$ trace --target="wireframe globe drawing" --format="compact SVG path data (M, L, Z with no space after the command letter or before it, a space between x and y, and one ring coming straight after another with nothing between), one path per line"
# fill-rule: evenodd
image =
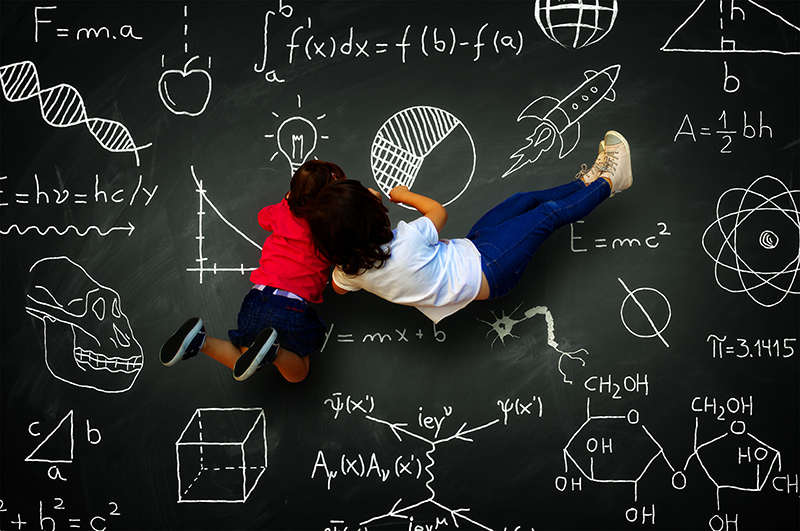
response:
M548 38L566 48L579 49L597 42L607 35L613 26L618 12L617 0L536 0L534 11L535 18L540 28Z
M408 108L393 115L378 130L371 147L371 167L375 181L382 192L388 197L392 188L403 185L416 192L435 199L445 206L451 203L465 191L474 175L476 160L474 141L464 125L457 117L445 110L429 106L418 106Z

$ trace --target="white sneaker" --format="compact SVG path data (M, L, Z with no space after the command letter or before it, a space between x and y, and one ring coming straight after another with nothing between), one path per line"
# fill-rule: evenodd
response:
M598 155L593 165L589 168L584 164L582 164L581 169L575 176L576 179L581 179L587 186L593 182L600 176L605 160L605 153L604 155L605 147L604 140L601 140L598 147Z
M600 177L604 177L609 178L612 184L611 196L630 187L633 183L630 148L628 143L624 137L619 133L615 131L608 131L605 136L604 140L605 148L605 160Z

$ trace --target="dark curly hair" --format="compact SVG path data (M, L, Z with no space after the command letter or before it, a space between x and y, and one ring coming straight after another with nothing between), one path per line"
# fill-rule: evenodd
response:
M326 184L341 179L347 179L344 172L337 164L318 160L310 160L301 165L294 174L290 182L290 192L286 198L291 211L295 216L306 219L309 210L314 208L313 204L317 195Z
M390 251L381 247L390 242L393 237L390 220L387 214L388 210L372 192L356 180L337 180L324 187L315 200L315 208L306 218L309 224L313 242L320 256L338 265L346 274L355 275L372 268L380 268L390 256Z

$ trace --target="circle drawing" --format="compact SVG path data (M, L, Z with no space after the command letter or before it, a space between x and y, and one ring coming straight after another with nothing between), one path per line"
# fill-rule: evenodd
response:
M540 28L548 38L566 48L578 49L596 43L606 36L614 24L618 11L617 0L536 0L534 11L535 18Z
M474 142L469 132L459 119L445 110L428 106L415 106L396 113L383 124L377 133L371 147L371 167L373 176L381 191L388 196L391 189L404 184L411 190L417 180L426 158L449 137L459 140L454 133L461 132L464 139L459 148L467 158L471 157L464 168L469 174L462 187L458 184L456 188L455 196L451 198L434 198L445 206L451 203L465 191L472 179L475 170L476 152ZM458 177L458 173L444 176L449 180Z
M731 293L745 293L755 302L764 307L772 307L782 302L787 296L800 294L798 283L800 268L800 211L798 207L800 191L788 189L784 183L775 177L765 175L757 179L747 188L730 188L719 197L716 208L716 219L707 228L702 237L702 245L707 255L714 261L716 281L721 288Z
M622 279L618 279L628 294L623 300L620 309L620 316L623 324L632 335L642 338L650 338L657 337L663 342L665 346L670 347L662 335L668 326L671 320L671 306L667 298L659 291L653 288L644 287L631 290L626 286ZM649 327L654 332L639 333L633 330L625 318L625 310L627 302L633 302L639 309L645 318ZM662 303L666 315L663 326L657 326L654 321L641 302L646 296L648 301L653 299L652 293L656 295L655 300L656 305Z

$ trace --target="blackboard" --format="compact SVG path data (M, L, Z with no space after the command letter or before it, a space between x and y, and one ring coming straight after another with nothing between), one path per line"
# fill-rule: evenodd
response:
M0 529L696 529L798 529L800 215L798 185L800 3L775 1L537 2L2 2L0 198L2 318L2 420ZM414 308L394 306L364 292L338 297L328 288L318 309L328 327L324 349L312 355L310 375L300 384L288 384L272 367L239 384L225 367L203 356L167 368L158 359L159 346L188 316L201 315L213 336L224 337L234 321L265 236L255 214L284 196L296 156L337 162L351 177L380 189L373 167L381 132L402 116L425 122L435 115L450 128L433 134L412 188L446 203L450 217L441 237L462 237L483 212L515 192L561 185L594 160L598 143L609 128L622 132L630 142L635 185L547 240L510 296L471 304L435 326ZM537 127L550 127L555 143L537 157L525 148ZM563 107L574 123L548 125L541 108ZM392 204L391 221L414 219L416 213Z

